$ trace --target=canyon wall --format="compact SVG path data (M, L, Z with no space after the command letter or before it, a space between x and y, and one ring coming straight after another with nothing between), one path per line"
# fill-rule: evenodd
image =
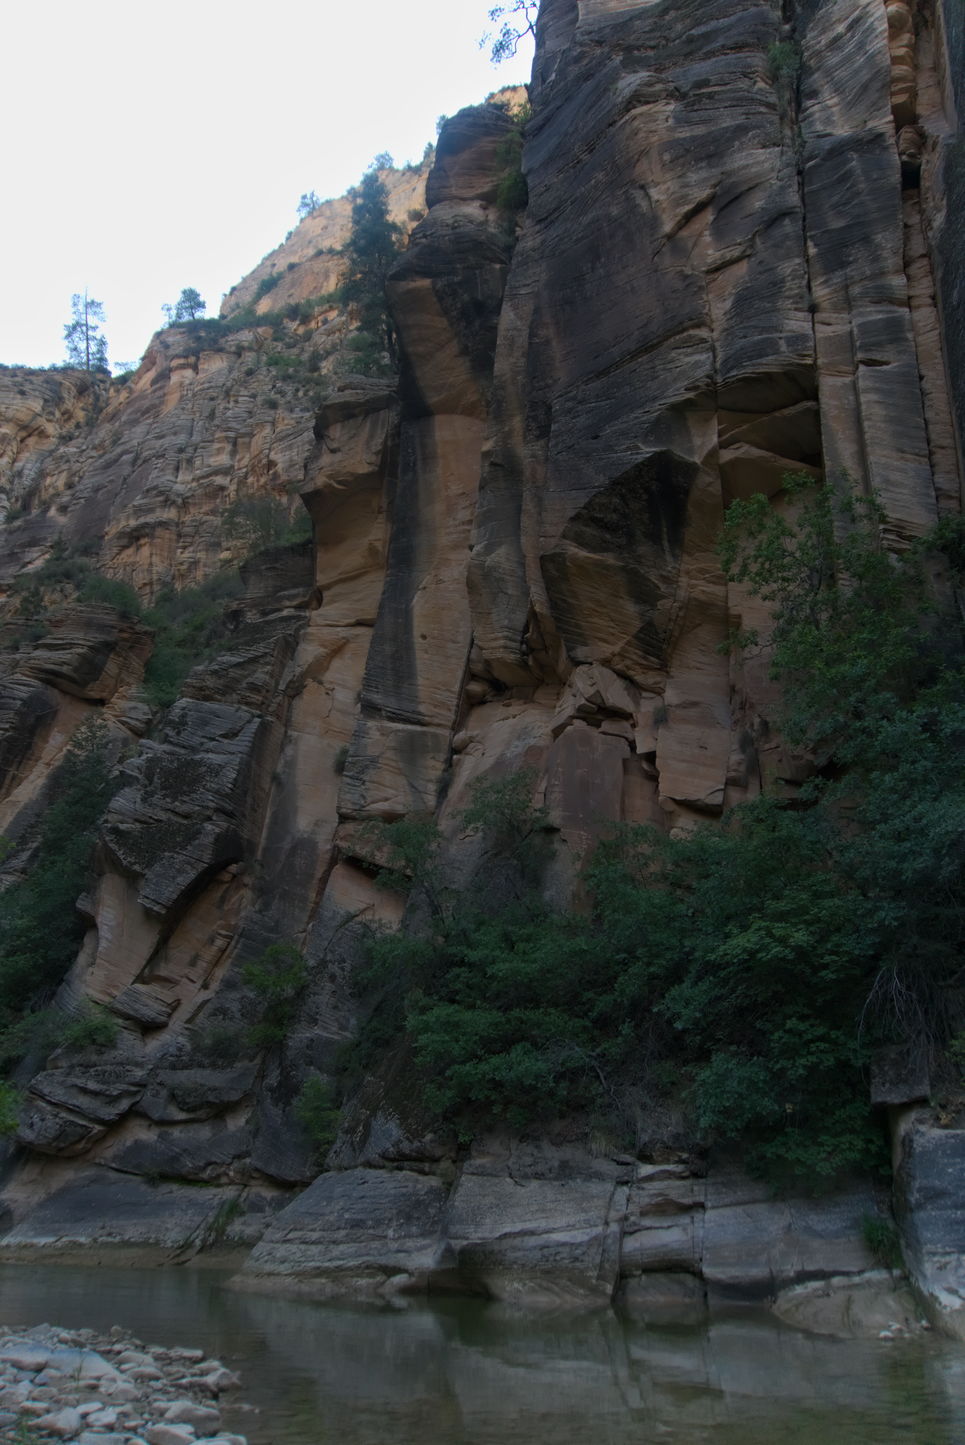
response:
M309 1075L329 1077L357 1019L352 981L372 926L399 922L401 903L374 878L382 858L370 822L435 816L456 875L472 853L460 820L475 783L529 770L558 845L553 888L566 897L592 844L613 821L646 822L683 834L766 787L793 796L807 770L772 728L775 698L764 664L723 647L734 628L767 625L759 603L723 578L715 547L727 503L763 490L781 508L787 472L827 475L883 501L888 542L899 550L960 504L965 422L962 259L961 14L954 8L892 0L543 0L524 156L529 205L510 215L498 204L513 120L505 105L476 106L446 122L429 175L403 173L392 194L413 231L387 287L402 359L398 378L356 377L339 367L351 322L330 297L349 214L344 201L309 219L225 301L226 331L186 327L160 333L127 383L63 373L0 372L0 486L14 510L0 536L0 583L6 590L0 822L14 846L8 876L27 867L39 812L71 735L91 716L106 720L119 770L83 912L88 936L55 1004L68 1014L93 999L119 1021L116 1043L94 1055L65 1047L22 1070L27 1100L4 1180L8 1251L113 1243L189 1254L219 1234L256 1246L249 1277L327 1292L463 1286L508 1298L607 1300L620 1288L645 1313L723 1293L767 1296L825 1273L864 1279L871 1265L858 1222L875 1203L861 1189L825 1208L771 1200L744 1179L700 1177L686 1144L653 1123L630 1152L596 1157L583 1139L478 1139L469 1152L418 1117L399 1058L363 1084L321 1176L295 1102ZM227 603L228 640L191 672L173 707L153 709L141 687L152 629L105 604L78 606L62 581L45 584L46 634L24 634L22 578L64 552L83 547L101 571L148 601L242 561L243 588ZM244 967L279 940L298 945L309 968L295 1019L275 1048L251 1048L259 1008ZM232 506L269 497L308 511L312 540L252 549L225 521Z

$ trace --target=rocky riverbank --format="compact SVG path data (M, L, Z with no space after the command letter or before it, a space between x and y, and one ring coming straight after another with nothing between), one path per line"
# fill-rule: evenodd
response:
M248 1445L244 1436L223 1431L218 1397L241 1384L237 1376L199 1349L147 1346L115 1326L105 1338L85 1329L70 1332L43 1324L25 1331L0 1327L0 1442L22 1445L51 1441L75 1442L79 1445L189 1445L202 1440L208 1445Z

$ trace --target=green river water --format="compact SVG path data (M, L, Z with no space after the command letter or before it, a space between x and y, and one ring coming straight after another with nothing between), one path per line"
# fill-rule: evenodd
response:
M257 1445L551 1445L701 1445L881 1445L902 1440L920 1445L965 1445L965 1348L932 1334L904 1341L841 1341L787 1329L762 1316L744 1313L718 1319L700 1330L649 1329L606 1311L579 1317L507 1317L497 1308L472 1300L380 1310L349 1309L234 1292L217 1271L182 1269L136 1270L5 1264L0 1267L0 1324L28 1326L44 1322L105 1330L117 1323L149 1344L200 1346L242 1374L241 1397L257 1411L226 1410L226 1424Z

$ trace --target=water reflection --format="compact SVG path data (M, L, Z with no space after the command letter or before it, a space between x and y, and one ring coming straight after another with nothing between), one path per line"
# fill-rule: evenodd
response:
M386 1445L483 1445L518 1437L533 1445L649 1445L649 1441L680 1445L874 1445L905 1440L920 1445L965 1445L965 1359L958 1345L932 1337L891 1343L839 1341L799 1333L758 1318L724 1318L699 1331L653 1330L627 1323L608 1313L569 1319L508 1319L480 1302L464 1301L397 1311L358 1311L225 1291L221 1277L201 1270L131 1271L0 1265L0 1324L31 1324L47 1320L73 1327L122 1325L151 1343L200 1345L243 1372L245 1397L260 1406L260 1414L232 1418L254 1445Z

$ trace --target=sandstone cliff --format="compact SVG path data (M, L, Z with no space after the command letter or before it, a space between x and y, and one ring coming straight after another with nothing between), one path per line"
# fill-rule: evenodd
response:
M182 327L158 334L130 382L108 384L71 373L0 372L0 484L15 511L0 537L0 583L8 590L0 818L22 871L43 799L70 737L90 715L106 719L120 767L84 909L87 937L55 1003L68 1014L86 997L113 1012L121 1032L96 1058L65 1048L24 1067L27 1102L6 1183L10 1248L93 1240L172 1247L202 1243L226 1200L246 1201L234 1238L258 1238L268 1212L319 1173L295 1100L312 1071L328 1076L356 1021L352 979L373 922L397 923L400 903L373 879L380 860L366 823L434 814L457 871L468 847L459 822L475 781L531 769L559 845L555 888L568 890L591 844L614 819L685 832L766 786L795 790L803 770L769 726L775 697L763 666L721 649L734 627L764 623L759 604L723 579L714 547L728 501L764 490L782 507L786 472L841 475L885 504L889 542L899 548L960 507L965 406L965 269L954 219L962 202L962 22L955 6L895 0L699 0L544 0L524 158L529 206L509 216L498 203L513 119L499 104L465 110L445 125L430 174L402 174L393 203L414 228L387 289L402 356L399 378L356 377L337 369L350 321L330 299L348 205L328 202L229 296L222 329ZM686 1149L597 1158L571 1141L478 1140L470 1156L405 1114L405 1087L380 1077L350 1107L328 1171L268 1229L251 1262L256 1277L309 1277L320 1290L460 1284L508 1296L609 1299L618 1287L698 1298L706 1288L764 1294L822 1273L863 1275L870 1263L856 1223L872 1204L860 1190L823 1215L796 1203L772 1205L745 1180L694 1178ZM78 606L70 585L43 566L73 548L150 603L165 586L195 587L252 549L225 521L232 507L267 497L311 517L311 542L272 545L245 560L218 654L193 669L173 707L153 711L140 690L152 629L106 604ZM244 966L281 939L302 948L309 976L282 1044L259 1053L248 1042L258 1008ZM38 575L48 633L24 633L23 575ZM200 1202L181 1182L216 1184Z

